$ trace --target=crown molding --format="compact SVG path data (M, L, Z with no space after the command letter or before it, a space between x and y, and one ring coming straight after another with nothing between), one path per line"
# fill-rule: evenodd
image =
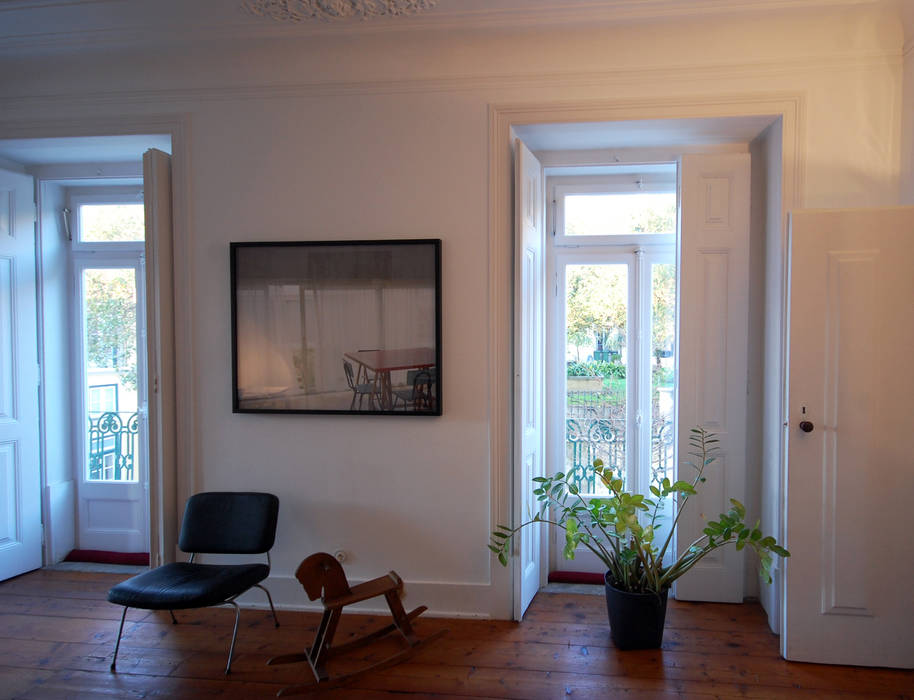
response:
M488 92L527 87L542 89L577 88L603 89L618 85L653 83L658 84L768 77L793 76L803 73L849 72L902 66L901 52L863 51L851 55L715 64L682 64L672 67L632 67L590 72L518 73L487 75L460 75L446 78L357 81L228 85L144 90L104 91L22 95L6 94L0 115L61 107L72 109L134 105L175 105L182 109L189 103L244 100L293 99L355 95L381 95L483 91Z
M544 0L532 6L522 0L438 0L438 4L419 15L388 16L362 20L351 18L329 21L280 22L244 11L240 0L196 0L192 3L169 0L130 2L123 0L0 0L0 16L10 13L0 25L0 52L8 54L129 47L254 40L437 31L500 30L609 25L714 16L736 16L757 13L786 13L790 11L878 5L888 0L727 0L726 4L717 0Z

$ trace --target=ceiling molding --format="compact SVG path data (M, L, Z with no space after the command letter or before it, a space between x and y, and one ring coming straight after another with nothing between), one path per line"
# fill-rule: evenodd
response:
M330 21L279 22L243 11L239 0L144 0L130 3L123 0L0 0L0 15L10 13L0 24L0 53L33 53L42 51L145 46L206 41L227 41L400 32L546 28L558 26L588 26L764 12L768 13L882 4L887 0L694 0L544 0L535 4L518 0L439 0L437 5L419 15L377 17L368 22L353 18Z
M573 72L531 74L465 75L445 78L368 81L347 81L265 85L254 83L234 86L196 87L156 90L108 91L26 95L18 96L7 94L0 109L0 118L14 118L15 112L24 113L65 107L69 109L118 108L129 105L172 105L185 110L187 103L273 99L297 99L335 96L486 91L493 92L513 88L532 87L544 89L581 88L604 90L618 85L653 83L658 84L713 81L751 77L789 77L804 73L840 72L847 73L902 65L900 52L891 53L867 51L848 56L810 58L801 60L773 60L720 64L690 64L667 67L624 68L588 73Z

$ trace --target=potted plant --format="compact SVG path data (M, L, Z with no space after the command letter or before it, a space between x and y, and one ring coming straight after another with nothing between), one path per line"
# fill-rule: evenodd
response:
M536 523L546 523L565 531L564 557L572 559L579 543L591 551L606 565L605 584L608 614L613 642L619 648L656 648L661 646L668 591L672 583L715 549L732 544L739 550L749 547L758 554L762 575L771 583L770 569L774 554L785 558L790 552L776 544L775 537L762 535L757 521L753 527L745 523L745 506L735 499L730 499L731 507L716 520L707 522L701 534L669 565L663 564L681 514L689 499L706 480L705 470L715 459L718 439L701 427L692 429L690 438L693 473L690 480L671 481L666 477L650 486L650 497L626 491L622 477L595 460L592 467L580 470L576 467L549 477L536 477L534 493L541 504L540 510L528 520L513 528L501 525L493 532L489 546L503 565L507 565L510 545L515 534L523 528ZM588 475L581 472L591 468L608 491L607 496L584 499L578 486ZM673 496L672 522L662 536L662 502Z

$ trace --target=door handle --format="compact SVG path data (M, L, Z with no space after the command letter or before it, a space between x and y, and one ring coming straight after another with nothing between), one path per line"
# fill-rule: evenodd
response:
M806 420L799 422L799 429L806 433L811 433L814 429L814 425L811 421Z

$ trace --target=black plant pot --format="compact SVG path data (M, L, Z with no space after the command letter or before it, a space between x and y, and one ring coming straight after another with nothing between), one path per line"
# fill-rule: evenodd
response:
M610 584L608 572L605 578L605 589L609 622L612 641L618 649L648 649L659 648L662 643L667 603L668 590L664 590L659 596L653 593L633 593L620 590Z

